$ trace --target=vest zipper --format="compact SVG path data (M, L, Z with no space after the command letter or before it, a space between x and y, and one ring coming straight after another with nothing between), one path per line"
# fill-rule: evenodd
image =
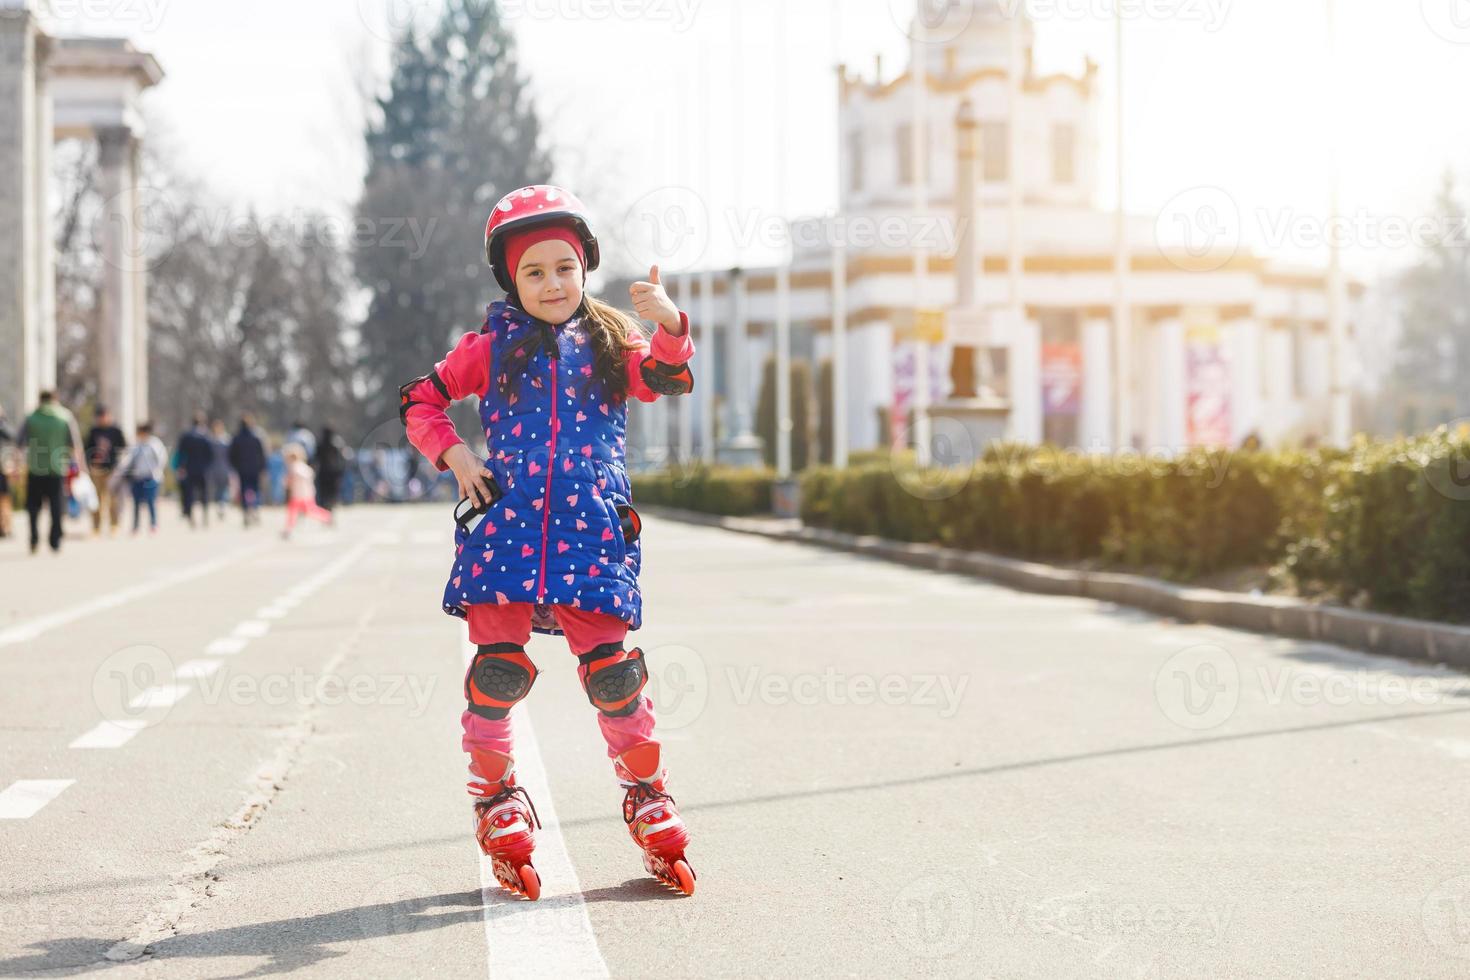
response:
M547 476L542 508L543 520L541 539L541 551L537 598L537 603L544 602L547 553L547 544L551 507L551 489L552 479L555 469L555 456L557 437L557 415L558 387L557 370L559 363L559 346L554 335L548 347L550 370L551 419L550 424L550 451L547 464Z

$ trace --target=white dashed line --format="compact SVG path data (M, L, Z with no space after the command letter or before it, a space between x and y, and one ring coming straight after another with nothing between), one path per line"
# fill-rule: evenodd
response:
M244 638L234 637L228 637L214 640L204 648L205 655L232 655L237 653L245 647L248 641Z
M250 639L261 637L270 631L270 623L259 620L247 620L237 625L233 632L233 636Z
M208 659L196 659L187 661L179 666L175 672L175 679L201 679L210 676L218 670L222 662L218 660Z
M118 721L104 721L70 743L69 748L76 749L89 749L118 748L130 741L138 732L147 727L148 722L140 719L131 719Z
M188 685L178 684L152 686L143 690L130 701L128 707L133 710L141 710L170 707L187 696L191 689Z
M0 819L26 819L33 815L76 781L71 779L55 779L51 780L18 780L0 793Z
M543 826L537 833L533 862L541 881L541 897L533 904L510 894L497 885L490 860L480 854L483 911L490 975L512 977L609 977L609 972L598 947L576 872L563 839L534 731L524 705L513 710L517 780L530 788ZM466 669L477 648L464 640L462 653Z

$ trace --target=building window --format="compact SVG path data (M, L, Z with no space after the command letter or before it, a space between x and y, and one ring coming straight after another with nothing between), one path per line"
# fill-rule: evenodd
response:
M1076 180L1076 130L1072 124L1059 124L1053 127L1053 182L1060 185L1072 185Z
M902 123L895 130L898 182L900 186L912 186L914 181L913 148L914 131L912 123ZM924 155L925 177L926 182L932 182L932 161L935 155L936 143L932 142Z
M850 171L850 191L855 192L861 191L864 183L864 150L861 131L848 134L848 155Z
M983 160L983 178L985 182L1005 182L1008 178L1008 159L1009 155L1008 138L1008 125L1003 122L989 122L981 124L981 149Z

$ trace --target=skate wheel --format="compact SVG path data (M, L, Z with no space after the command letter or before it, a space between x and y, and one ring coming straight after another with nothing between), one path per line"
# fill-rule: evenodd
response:
M535 901L539 898L541 887L538 872L530 865L525 865L520 869L519 874L521 885L521 891L528 900Z
M692 895L695 888L695 875L687 861L680 859L673 864L672 869L673 876L677 879L676 886L686 896Z

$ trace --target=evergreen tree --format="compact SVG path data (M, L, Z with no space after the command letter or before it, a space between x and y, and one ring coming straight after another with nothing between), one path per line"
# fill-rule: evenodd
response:
M501 296L483 258L483 225L498 198L515 187L550 181L551 163L525 82L518 74L513 37L502 22L495 0L447 0L438 23L426 33L407 28L396 43L389 89L377 102L378 113L366 136L370 163L358 211L360 235L354 257L356 276L369 292L368 312L361 331L361 368L372 402L384 418L397 413L396 387L432 368L460 333L480 326L485 305Z
M1405 412L1420 424L1435 424L1470 413L1470 393L1463 380L1470 375L1470 243L1467 239L1467 213L1457 198L1453 177L1447 175L1438 194L1435 211L1444 233L1428 245L1423 261L1403 275L1400 284L1404 307L1403 328L1396 368L1396 386L1407 405Z
M794 358L789 365L792 428L791 439L791 464L793 473L802 471L809 466L813 423L811 374L809 362ZM762 438L765 462L772 467L776 466L777 442L776 399L776 359L772 356L765 360L757 406L756 433Z

